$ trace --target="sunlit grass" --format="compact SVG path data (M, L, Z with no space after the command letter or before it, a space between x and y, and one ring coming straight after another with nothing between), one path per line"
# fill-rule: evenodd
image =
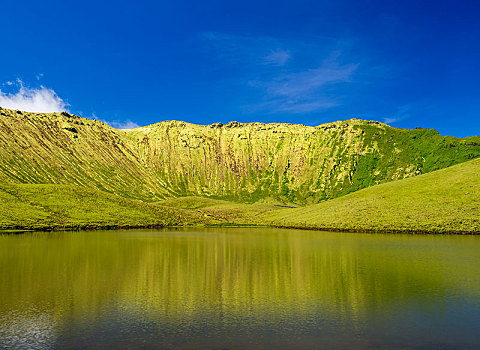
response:
M135 200L128 199L93 189L88 189L78 186L64 185L1 184L0 189L0 203L2 207L0 214L0 227L4 229L22 228L26 229L69 228L91 228L151 226L171 226L203 223L207 221L203 216L198 213Z
M202 197L186 197L174 198L156 203L150 203L125 198L93 189L69 185L0 184L0 229L79 229L191 225L246 225L279 226L314 229L374 231L449 233L480 233L480 160L478 159L427 174L375 186L314 205L292 209L281 207L273 200L264 200L249 205Z
M264 216L265 222L276 225L303 228L314 228L350 230L447 232L480 232L480 161L479 159L416 177L375 186L338 198L315 205L297 209L288 209L270 213Z

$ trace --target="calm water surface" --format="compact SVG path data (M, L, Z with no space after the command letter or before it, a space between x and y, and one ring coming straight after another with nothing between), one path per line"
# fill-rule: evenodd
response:
M152 231L141 230L129 231L41 233L0 236L0 347L8 349L92 348L227 349L313 349L318 348L435 349L480 348L480 237L355 234L273 229L231 228Z

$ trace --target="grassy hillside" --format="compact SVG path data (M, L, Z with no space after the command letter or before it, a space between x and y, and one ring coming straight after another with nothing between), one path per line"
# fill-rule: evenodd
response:
M269 226L268 215L272 212L284 210L286 207L270 199L260 201L250 204L211 199L203 197L197 197L191 196L189 197L181 197L162 201L161 204L172 208L176 208L188 210L194 210L198 213L203 213L204 217L210 218L215 220L215 224L224 226L233 225L233 226L242 225Z
M270 199L251 204L238 203L201 197L186 197L174 198L152 203L124 198L97 190L70 185L0 184L0 229L68 229L151 226L198 225L246 225L281 226L312 229L409 232L450 233L480 233L480 158L427 174L375 186L314 205L290 209Z
M381 123L355 119L312 127L302 125L253 123L245 124L231 122L225 125L219 123L205 126L173 121L169 121L131 130L116 130L101 122L78 117L66 113L40 114L0 109L0 179L3 183L72 185L99 190L126 198L154 202L159 200L184 196L198 196L247 203L252 203L268 198L280 203L302 205L313 204L373 185L429 172L480 157L480 137L476 136L463 139L441 136L435 130L421 129L410 130L393 128Z
M476 136L461 139L439 135L436 130L422 129L413 130L393 128L381 123L354 119L326 124L316 127L288 124L237 123L200 125L169 121L130 130L117 130L101 122L78 117L66 113L40 114L0 109L0 229L95 228L131 226L158 226L200 224L268 225L349 230L375 230L445 232L480 232L479 191L480 137ZM284 206L302 207L290 209Z
M478 159L416 177L370 187L345 196L307 207L270 212L262 216L264 223L280 226L337 230L399 231L405 232L458 233L480 233L480 160Z
M212 224L218 221L201 213L134 200L124 198L94 189L87 189L79 186L63 185L0 184L0 229L7 230L23 229L30 230L55 229L85 229L123 227L170 226L181 225Z

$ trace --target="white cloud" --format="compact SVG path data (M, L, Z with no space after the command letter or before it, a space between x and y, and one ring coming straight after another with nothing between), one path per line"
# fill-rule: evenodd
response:
M383 118L384 122L384 123L388 124L392 124L397 122L398 121L400 120L396 118L392 118L387 117Z
M140 127L138 124L130 120L123 121L115 120L111 121L102 119L98 119L95 115L93 117L96 119L100 120L100 121L109 125L117 129L132 129Z
M111 122L111 126L112 126L118 129L132 129L140 127L138 124L130 120L128 120L123 122L115 121Z
M8 109L13 109L30 112L52 113L55 112L66 111L68 104L56 94L54 90L41 86L38 88L26 88L21 80L17 80L17 84L19 85L19 90L15 93L6 93L0 90L0 107ZM6 84L12 86L13 82L7 82Z

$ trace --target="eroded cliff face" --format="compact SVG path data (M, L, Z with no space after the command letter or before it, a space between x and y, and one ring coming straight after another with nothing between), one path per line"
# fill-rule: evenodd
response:
M347 121L331 123L316 127L288 124L239 123L234 122L204 126L174 121L163 122L153 125L124 132L124 138L146 167L150 168L155 176L176 194L210 196L239 201L251 202L270 196L281 201L301 204L314 203L378 183L399 179L438 169L479 156L480 148L479 138L461 140L451 137L442 137L434 130L421 129L415 130L394 129L382 123L352 119Z
M480 156L480 136L461 139L441 136L434 130L423 129L409 130L392 128L382 123L355 119L321 125L317 127L289 124L238 123L216 124L204 126L175 121L168 121L132 130L116 130L103 123L66 114L38 114L4 110L0 111L0 173L6 181L30 183L69 183L97 188L124 196L147 200L154 200L173 196L198 195L247 202L270 198L286 203L308 204L339 196L377 183L390 181L439 169Z
M71 184L96 188L128 197L139 198L153 198L168 192L150 176L150 171L138 160L138 156L123 141L116 130L103 123L63 113L57 114L41 114L4 110L0 111L0 173L9 181L20 183Z

